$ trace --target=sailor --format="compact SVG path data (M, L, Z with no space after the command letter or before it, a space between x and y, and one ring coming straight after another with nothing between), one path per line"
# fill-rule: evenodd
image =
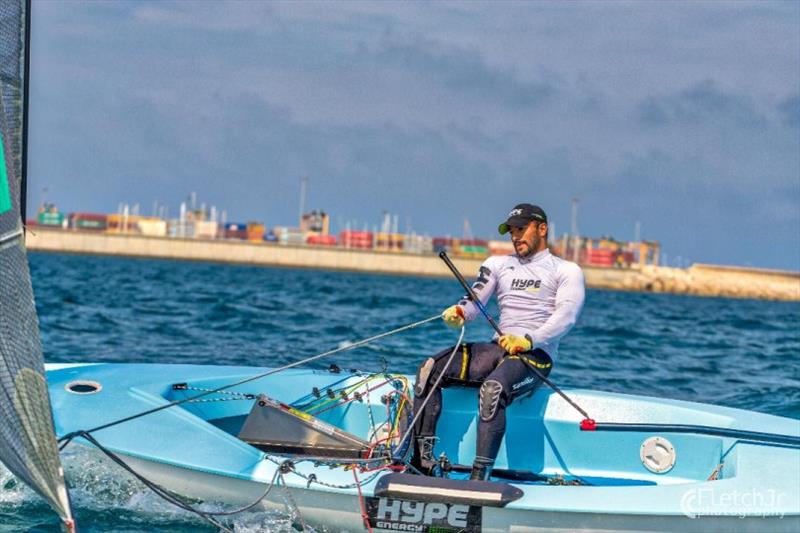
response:
M498 229L501 235L509 233L516 253L503 256L490 256L480 267L477 279L471 287L484 305L494 293L499 307L501 336L495 335L490 343L465 343L459 347L449 366L447 362L456 347L451 347L426 360L418 369L414 405L416 415L425 398L431 395L415 423L415 450L410 464L421 471L429 472L434 463L432 452L437 421L442 409L441 387L459 385L479 387L479 412L476 453L470 479L485 480L489 478L506 428L506 408L515 400L532 392L542 383L533 368L547 377L557 356L559 341L575 324L584 303L584 279L580 266L550 254L547 243L548 231L547 215L539 206L523 203L514 207ZM477 306L466 298L442 312L443 321L457 329L480 314ZM430 390L443 373L442 380L436 389Z

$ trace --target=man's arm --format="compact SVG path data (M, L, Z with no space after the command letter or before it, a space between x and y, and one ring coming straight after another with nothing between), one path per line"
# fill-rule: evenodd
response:
M565 335L575 324L583 306L585 297L584 276L579 266L573 263L563 263L561 278L556 294L555 311L542 326L527 335L531 341L533 348L556 341Z
M495 258L489 257L484 261L479 270L476 281L473 283L472 288L483 305L486 305L497 285L497 280L496 271L498 270ZM465 315L467 321L473 320L480 312L477 306L466 296L457 303L463 308Z

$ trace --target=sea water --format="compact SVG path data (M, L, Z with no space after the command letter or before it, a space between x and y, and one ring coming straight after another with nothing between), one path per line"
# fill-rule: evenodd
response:
M438 314L461 297L462 291L454 280L195 263L78 256L31 254L30 261L45 357L48 362L152 362L278 366ZM575 329L563 340L551 379L560 385L705 402L800 418L800 303L774 302L588 290L585 307ZM214 531L193 515L174 509L97 455L75 450L65 458L81 532ZM310 365L325 369L333 362L342 367L378 371L386 365L393 371L413 373L419 361L456 341L458 333L438 321ZM44 503L0 466L0 531L58 531L57 521ZM292 531L290 519L280 514L247 513L233 521L236 531ZM493 332L481 319L467 325L466 341L487 341Z

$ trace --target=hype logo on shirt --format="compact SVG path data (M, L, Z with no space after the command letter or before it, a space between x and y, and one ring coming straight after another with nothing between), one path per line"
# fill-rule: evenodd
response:
M512 290L524 290L528 292L539 292L541 285L541 280L523 279L516 278L511 281L510 288Z

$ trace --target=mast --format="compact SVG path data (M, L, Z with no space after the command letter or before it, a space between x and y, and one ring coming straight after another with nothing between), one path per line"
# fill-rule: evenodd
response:
M303 227L303 217L305 209L306 191L309 178L306 176L301 178L300 196L299 203L299 216L298 227Z

